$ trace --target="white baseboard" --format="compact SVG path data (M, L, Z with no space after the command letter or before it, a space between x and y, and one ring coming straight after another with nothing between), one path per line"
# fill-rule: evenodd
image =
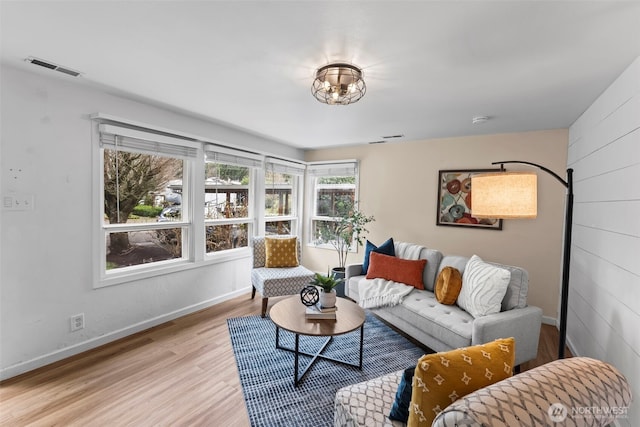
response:
M206 308L247 293L252 288L248 287L227 294L204 301L198 303L187 307L146 320L89 340L46 354L42 356L4 368L0 370L0 381L10 378L67 358L81 353L161 324Z

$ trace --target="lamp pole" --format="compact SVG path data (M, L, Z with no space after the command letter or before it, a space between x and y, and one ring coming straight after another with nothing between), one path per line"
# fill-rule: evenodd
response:
M563 359L565 354L566 338L569 285L570 262L572 230L573 204L574 193L573 192L573 168L567 168L567 177L566 181L561 177L549 169L538 164L525 161L499 161L491 163L494 165L500 165L502 169L504 164L513 163L529 165L540 169L548 173L558 180L567 190L566 202L565 211L566 209L564 232L563 262L562 269L561 298L560 314L558 358Z

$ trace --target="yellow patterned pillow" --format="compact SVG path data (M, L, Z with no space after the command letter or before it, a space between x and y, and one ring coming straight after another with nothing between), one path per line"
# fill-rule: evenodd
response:
M425 426L430 426L437 415L449 405L460 398L479 389L512 376L513 366L515 358L515 338L507 338L480 345L422 356L417 364L412 385L412 395L409 411L408 427Z
M265 240L265 248L266 256L265 267L271 268L286 267L295 267L299 265L297 254L297 237L287 238L266 237Z

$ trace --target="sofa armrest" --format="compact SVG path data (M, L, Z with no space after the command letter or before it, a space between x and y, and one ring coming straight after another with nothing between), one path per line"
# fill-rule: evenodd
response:
M357 264L351 264L346 266L345 273L345 280L348 281L350 277L358 276L362 275L362 269L363 265L364 264L361 263Z
M351 296L349 292L349 281L351 277L362 276L362 269L363 263L358 264L351 264L346 266L345 271L345 282L344 286L345 296L346 296L357 301L357 297Z
M510 310L477 318L473 320L472 337L472 345L482 344L500 338L514 337L516 344L515 366L537 357L538 344L542 319L542 310L534 306L528 306L524 308L517 308Z

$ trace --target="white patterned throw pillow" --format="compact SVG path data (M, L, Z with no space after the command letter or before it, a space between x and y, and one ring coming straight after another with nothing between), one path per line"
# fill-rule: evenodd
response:
M469 313L475 318L500 312L501 306L501 302L505 295L510 280L511 274L508 270L494 266L483 261L478 255L473 255L466 265L462 278L462 287L459 295L457 299L457 305Z

